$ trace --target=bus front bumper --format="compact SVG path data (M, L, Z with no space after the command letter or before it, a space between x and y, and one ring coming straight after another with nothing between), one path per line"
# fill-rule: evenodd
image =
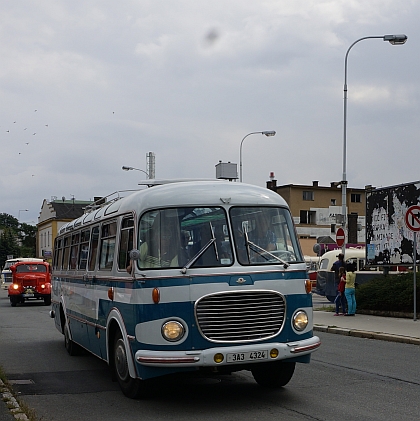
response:
M224 365L232 365L240 363L244 364L283 360L311 353L321 345L321 341L316 335L311 338L299 341L295 341L287 343L271 343L221 347L213 348L202 350L180 351L160 351L140 350L135 353L135 361L145 366L164 367L191 367L195 366L200 367L214 367Z

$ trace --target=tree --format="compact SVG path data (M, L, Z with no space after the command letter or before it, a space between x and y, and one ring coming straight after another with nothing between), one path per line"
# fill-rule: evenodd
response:
M6 227L12 228L15 232L17 231L19 226L19 222L17 218L16 218L11 215L4 213L0 213L0 228L8 228Z
M4 213L0 213L0 232L2 232L0 236L0 266L3 266L8 255L12 255L15 257L36 257L36 239L37 227L35 226L24 223L19 223L18 219L17 219L11 215Z
M15 232L9 227L5 227L3 231L0 236L0 266L3 267L8 255L12 255L15 257L19 257L20 250L17 241Z

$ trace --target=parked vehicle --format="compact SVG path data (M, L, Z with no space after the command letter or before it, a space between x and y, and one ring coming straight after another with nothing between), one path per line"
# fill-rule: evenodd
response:
M39 260L18 262L11 266L10 269L12 273L12 282L8 288L8 294L12 308L14 307L19 303L24 303L26 300L31 299L43 300L45 305L51 305L51 267L48 262L40 261Z
M82 347L108 363L124 394L133 399L150 390L148 379L183 372L230 373L241 370L249 370L258 384L275 389L286 385L293 376L296 363L309 363L312 352L320 346L320 339L313 335L313 316L311 286L289 208L285 200L270 190L245 184L220 181L195 181L171 182L161 185L153 180L146 180L152 187L131 193L119 192L90 207L83 216L62 226L55 240L53 266L52 316L56 327L64 336L64 344L69 354L73 355Z
M311 256L305 255L304 258L306 263L308 275L313 289L316 288L316 284L318 268L319 268L320 257L315 256Z
M341 253L341 249L338 249L327 252L321 256L316 281L316 287L314 292L327 298L330 302L334 302L336 295L336 287L334 278L335 274L332 270L332 265L338 258L338 254ZM379 268L370 268L366 267L366 255L365 248L348 248L345 252L345 263L356 263L356 281L359 283L367 282L380 274Z
M20 257L18 258L14 258L6 260L5 264L2 270L1 277L1 285L3 289L7 290L9 286L12 282L12 273L10 269L11 266L19 262L24 262L28 261L35 262L43 262L43 259L33 258L24 258Z

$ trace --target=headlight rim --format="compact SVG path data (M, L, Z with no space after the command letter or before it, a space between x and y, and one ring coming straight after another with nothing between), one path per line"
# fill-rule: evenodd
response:
M307 313L307 312L302 309L298 309L294 314L292 320L292 325L294 330L300 333L302 333L308 327L309 323L309 317ZM300 315L304 315L306 320L306 322L303 327L300 327L298 323L297 320ZM303 321L299 322L299 323L303 323L301 322Z
M163 338L167 341L172 343L181 341L184 337L186 332L186 329L184 325L178 320L168 320L163 323L163 324L161 328L161 333ZM165 335L165 327L167 327L169 323L173 323L175 324L179 327L181 332L176 338L171 338Z

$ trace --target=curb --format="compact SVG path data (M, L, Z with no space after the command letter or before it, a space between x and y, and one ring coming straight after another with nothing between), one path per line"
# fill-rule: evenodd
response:
M22 410L18 402L9 389L5 383L0 379L0 391L2 398L2 400L5 404L12 416L17 420L28 421L29 419L26 414Z
M420 345L420 338L416 338L398 335L389 334L385 333L360 330L342 328L323 325L314 325L312 330L323 332L363 338L381 340L393 342L404 343L416 345Z

